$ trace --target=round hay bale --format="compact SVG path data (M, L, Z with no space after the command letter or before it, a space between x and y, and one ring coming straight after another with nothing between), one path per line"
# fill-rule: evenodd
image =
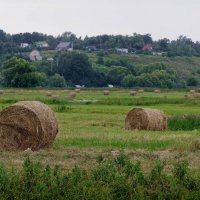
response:
M138 89L138 93L144 93L144 90L140 89L139 91Z
M0 150L25 150L29 148L34 151L38 150L42 148L49 147L53 142L58 132L58 125L57 121L53 112L49 107L42 103L38 101L21 101L1 111L0 118Z
M80 93L81 90L79 89L75 89L76 94L77 93Z
M137 95L137 91L130 91L129 95L130 94L132 96L133 96Z
M69 93L69 90L64 90L64 93Z
M197 91L194 90L190 90L190 94L193 94Z
M2 90L0 90L0 94L4 94L4 91Z
M162 92L158 89L154 90L155 93L159 93Z
M195 92L195 93L192 94L193 98L195 98L200 99L200 93Z
M129 111L126 117L125 122L125 129L130 130L136 130L134 129L142 130L146 130L159 131L166 130L167 126L167 119L163 112L153 109L134 108L133 109Z
M52 99L55 101L58 101L59 99L59 95L52 95Z
M77 93L73 91L72 92L71 91L69 95L70 99L71 99L75 98L77 94Z
M51 97L52 96L52 92L48 91L46 92L46 96Z
M104 90L103 93L105 95L109 95L110 93L110 91L108 90Z

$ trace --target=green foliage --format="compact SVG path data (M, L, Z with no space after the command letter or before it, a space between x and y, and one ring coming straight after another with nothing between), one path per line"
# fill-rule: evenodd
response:
M13 57L11 58L5 62L2 71L2 78L1 82L6 86L13 87L29 87L40 86L44 86L44 85L46 81L46 75L43 73L36 72L36 70L32 65L31 67L30 63L25 60L20 58Z
M102 65L104 65L104 59L102 57L98 57L97 60L97 62L95 63Z
M48 81L49 86L52 87L64 87L65 85L65 81L64 77L59 75L60 74L56 74L52 76L51 76Z
M62 53L58 58L58 66L57 70L60 75L64 76L65 80L70 84L88 85L92 84L91 83L93 72L93 70L87 56L85 54L73 53Z
M171 130L190 130L199 129L200 127L200 115L198 114L188 114L186 115L179 115L173 116L168 119L168 128Z
M64 199L113 199L117 200L132 199L181 199L198 199L200 192L200 184L199 177L194 176L190 171L186 162L182 161L175 164L172 170L173 175L167 175L164 171L164 165L159 163L148 173L143 172L140 162L132 163L125 155L121 154L114 159L104 159L93 167L86 171L76 166L70 171L64 172L60 170L59 166L51 167L49 165L43 166L39 163L33 163L28 156L24 162L22 170L8 170L1 166L0 169L0 198L3 199L59 199L57 200Z
M190 77L189 79L188 77L187 84L189 86L197 86L198 84L198 82L196 78L192 77Z
M134 87L135 85L134 86L135 82L135 77L131 74L129 74L125 76L124 77L121 82L122 86L127 87Z
M125 67L117 66L114 66L110 67L107 75L107 79L109 83L116 85L121 85L121 82L124 76L128 75L129 72L127 68Z

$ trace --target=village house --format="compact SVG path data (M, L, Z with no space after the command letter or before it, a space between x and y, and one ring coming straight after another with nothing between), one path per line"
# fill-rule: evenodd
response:
M92 51L97 51L97 50L96 46L87 46L86 49L87 51L94 52Z
M55 50L60 51L73 51L73 43L67 42L63 42L59 43L55 49Z
M39 52L40 51L34 50L30 53L29 58L31 61L38 61L42 60L42 57Z
M49 47L48 43L45 41L39 41L35 43L36 47L42 48L46 48Z
M20 46L20 48L27 48L31 46L27 43L21 43Z
M143 51L152 51L153 49L153 48L152 44L145 44L143 48Z

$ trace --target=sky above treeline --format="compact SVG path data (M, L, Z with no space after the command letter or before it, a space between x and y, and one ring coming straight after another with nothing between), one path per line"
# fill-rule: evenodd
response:
M143 34L150 33L155 41L162 38L168 38L171 40L177 39L180 34L188 37L195 41L200 41L200 28L199 24L200 14L200 0L0 0L0 28L9 33L32 32L40 32L56 36L64 32L69 31L74 33L78 36L92 36L104 34L111 34L115 35L119 34L126 35L131 35L134 33L138 33Z

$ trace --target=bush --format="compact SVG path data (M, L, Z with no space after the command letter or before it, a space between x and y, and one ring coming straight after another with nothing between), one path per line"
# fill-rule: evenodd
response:
M49 80L49 86L52 87L64 87L65 85L65 81L64 77L59 75L60 74L56 74L52 76L51 76Z
M189 79L188 77L187 84L189 86L197 86L198 84L197 78L196 80L194 77L190 77Z

